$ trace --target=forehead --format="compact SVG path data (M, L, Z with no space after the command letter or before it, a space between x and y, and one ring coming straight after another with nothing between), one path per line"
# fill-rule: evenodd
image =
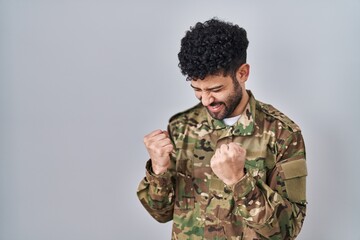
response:
M211 88L215 86L224 86L232 83L232 78L229 76L224 76L221 74L218 75L210 75L206 77L202 80L201 79L193 80L191 82L191 86L202 89Z

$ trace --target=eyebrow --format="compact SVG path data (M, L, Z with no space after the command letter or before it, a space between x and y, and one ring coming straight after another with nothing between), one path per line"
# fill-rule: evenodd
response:
M219 89L223 87L223 85L218 85L213 87L207 88L203 89L206 91L211 91ZM191 87L196 90L202 90L200 88L196 87L191 84L190 85Z

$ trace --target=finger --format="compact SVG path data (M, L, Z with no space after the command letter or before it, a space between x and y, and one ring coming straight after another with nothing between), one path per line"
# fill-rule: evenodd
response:
M163 131L159 129L155 130L146 135L145 134L145 138L152 138L154 136L161 134Z
M156 135L151 138L150 141L154 142L167 141L171 142L170 139L166 134L162 133L157 135Z
M172 151L173 150L173 146L171 145L167 145L165 146L160 148L156 148L154 151L155 154L156 152L156 155L161 156L161 157L169 155Z
M164 130L164 131L161 132L167 136L165 137L169 137L169 133L168 132Z
M150 148L155 149L155 148L159 148L163 147L167 145L172 145L172 143L171 139L166 136L166 135L162 133L157 135L156 135L144 140L145 145Z
M220 147L220 152L223 153L227 152L229 150L229 146L226 144L222 144Z
M228 144L229 148L230 149L231 149L239 151L245 150L246 149L242 148L240 143L232 142Z
M228 149L231 151L238 151L239 147L240 146L235 143L232 142L228 144Z
M174 146L171 144L164 146L164 148L167 153L170 153L174 150Z
M170 139L168 138L164 138L166 139L163 139L159 141L156 142L156 146L159 147L164 147L168 145L174 146L173 145Z
M144 140L145 144L149 144L159 141L166 139L167 139L167 138L166 134L163 134L161 130L157 131L156 131L144 137Z
M149 141L151 141L152 138L157 135L161 133L163 131L159 130L154 130L156 131L153 131L150 133L144 136L143 141L146 145Z
M246 149L243 148L238 145L234 144L230 145L229 146L229 152L230 156L246 156Z

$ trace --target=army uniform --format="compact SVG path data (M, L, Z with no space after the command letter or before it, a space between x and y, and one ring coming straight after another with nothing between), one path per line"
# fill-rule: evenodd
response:
M306 205L305 188L307 171L306 166L304 141L299 127L286 116L273 107L256 100L249 90L250 98L246 108L237 122L232 126L227 126L221 121L211 117L204 106L200 104L171 118L168 127L170 137L175 147L171 157L171 166L165 173L157 175L152 172L150 159L146 165L146 176L140 183L137 194L141 202L148 212L159 222L165 222L173 220L172 239L217 239L245 239L249 240L262 239L294 239L299 233L305 217ZM219 179L212 171L210 167L210 161L216 149L223 143L236 142L246 149L245 176L232 186L228 186Z

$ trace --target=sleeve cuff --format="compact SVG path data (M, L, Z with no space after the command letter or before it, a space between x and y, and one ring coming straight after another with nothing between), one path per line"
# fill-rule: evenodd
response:
M146 178L148 181L148 182L156 185L160 187L165 187L171 185L171 175L168 169L165 173L163 173L158 175L153 172L152 169L151 164L151 160L148 160L147 164L146 162Z
M234 198L235 197L239 200L245 199L247 195L255 189L256 185L256 180L248 173L246 173L243 178L242 178L236 183L232 186L232 190L234 194Z

